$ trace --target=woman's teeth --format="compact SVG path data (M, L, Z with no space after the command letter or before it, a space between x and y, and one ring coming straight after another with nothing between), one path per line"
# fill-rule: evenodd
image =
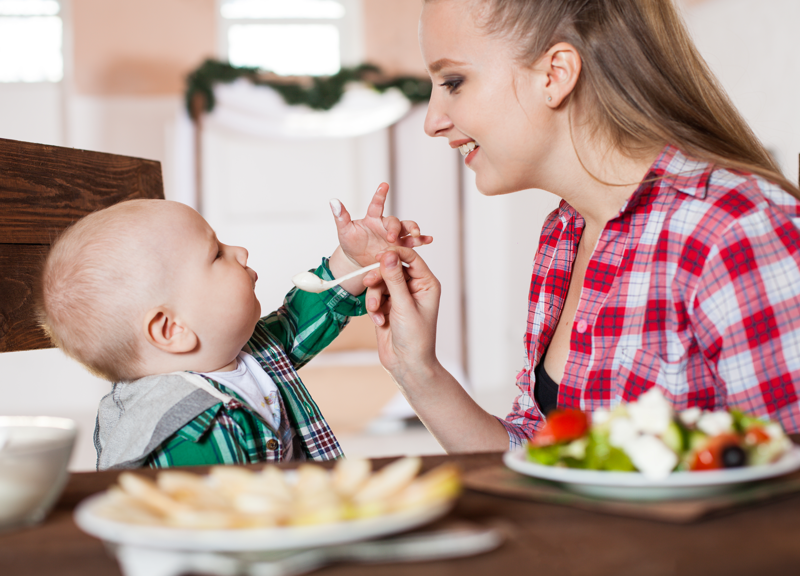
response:
M458 147L462 155L462 156L466 156L476 148L479 147L474 141L472 141Z

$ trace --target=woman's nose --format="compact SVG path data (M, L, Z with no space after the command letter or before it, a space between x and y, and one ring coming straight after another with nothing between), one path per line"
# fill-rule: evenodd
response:
M446 136L446 132L454 126L449 117L443 111L440 104L435 90L430 99L424 125L424 129L426 134L431 137L442 136Z

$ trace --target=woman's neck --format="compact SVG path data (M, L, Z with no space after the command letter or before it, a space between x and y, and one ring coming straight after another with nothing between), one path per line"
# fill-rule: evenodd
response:
M619 152L607 153L602 155L583 152L580 159L573 153L565 172L570 178L562 179L556 190L549 190L565 200L585 219L587 227L602 230L607 222L616 217L627 201L637 189L647 174L657 155L653 155L639 160L635 160L624 156Z
M549 169L546 174L539 173L546 181L542 187L567 201L584 219L590 229L602 230L607 222L616 216L631 196L637 189L661 151L662 146L655 146L651 151L632 158L619 149L598 138L586 137L586 130L569 129L569 112L559 118L559 136L554 143Z

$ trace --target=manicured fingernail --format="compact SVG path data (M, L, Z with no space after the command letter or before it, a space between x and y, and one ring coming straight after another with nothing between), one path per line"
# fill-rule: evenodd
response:
M382 326L383 324L383 317L380 315L376 315L372 316L373 323L377 326Z
M399 259L395 253L389 253L383 260L387 268L393 268L397 266Z
M342 206L339 200L334 198L329 201L333 213L335 217L339 218L341 214Z

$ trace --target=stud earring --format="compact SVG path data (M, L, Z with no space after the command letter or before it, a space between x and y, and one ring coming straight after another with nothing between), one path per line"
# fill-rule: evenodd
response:
M547 99L548 103L549 102L552 100L551 96L548 96Z

